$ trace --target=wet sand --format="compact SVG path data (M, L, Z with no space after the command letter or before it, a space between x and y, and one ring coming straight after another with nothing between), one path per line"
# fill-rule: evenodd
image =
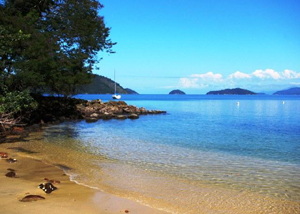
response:
M0 152L7 152L9 157L17 159L17 163L9 163L4 159L0 159L0 201L1 213L50 213L60 213L73 214L71 213L112 214L123 213L156 214L167 213L162 211L145 206L133 201L77 184L73 182L69 178L60 167L46 164L39 160L33 159L25 152L7 148L23 145L18 143L16 144L0 144ZM201 186L201 188L195 188L195 193L200 199L197 201L193 201L189 210L181 204L177 202L177 208L173 209L172 213L197 213L204 214L227 213L234 214L247 213L251 214L262 213L276 213L289 214L300 213L300 203L297 201L292 201L275 198L266 197L262 195L245 191L238 191L219 188L212 186ZM49 194L47 194L37 187L38 185L45 182L45 178L61 181L60 184L54 184L58 189ZM21 199L30 194L44 196L45 200L29 202L20 202ZM16 178L9 178L4 175L9 172L8 168L14 169L16 173ZM169 179L169 185L176 185L176 181ZM157 207L167 207L167 203ZM190 197L183 194L179 197ZM168 198L174 197L169 194Z
M0 152L7 152L9 157L17 159L17 162L13 163L9 163L4 159L0 159L0 201L1 213L8 213L12 214L17 213L30 213L35 214L42 213L46 214L59 213L71 214L76 213L114 214L119 213L136 213L155 214L166 213L126 199L121 198L71 182L68 176L64 174L63 170L55 166L48 165L39 160L35 160L24 156L21 153L8 149L12 145L6 144L2 144L0 147ZM59 181L61 182L53 185L58 188L50 194L46 194L42 189L38 188L38 185L46 182L45 178ZM43 196L46 200L41 200L29 202L22 202L19 200L28 195L38 195ZM9 172L8 168L14 169L16 174L15 178L6 177L5 175Z

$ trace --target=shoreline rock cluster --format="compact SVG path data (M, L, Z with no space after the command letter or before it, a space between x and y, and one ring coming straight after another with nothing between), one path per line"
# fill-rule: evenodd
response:
M138 107L132 105L128 105L126 102L122 101L114 101L102 102L102 101L98 99L99 100L86 101L88 102L78 104L76 105L76 109L80 112L83 118L88 122L95 122L101 119L107 120L112 119L138 119L140 115L155 114L162 114L166 113L166 111L156 110L147 110L143 107L138 108Z
M0 127L0 143L18 141L29 135L29 132L36 131L40 131L42 126L49 124L57 124L66 121L75 121L84 119L88 122L95 122L102 118L104 120L115 119L123 120L128 119L138 119L140 115L157 114L165 114L167 111L155 110L148 110L143 107L138 107L130 105L123 101L112 101L104 102L98 99L90 101L72 98L55 97L49 96L49 97L37 95L32 95L38 104L38 108L31 112L24 113L22 117L21 124L17 124L7 127Z

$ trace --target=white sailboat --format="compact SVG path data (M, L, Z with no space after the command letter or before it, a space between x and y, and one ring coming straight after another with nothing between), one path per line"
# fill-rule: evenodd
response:
M114 76L115 88L115 92L113 96L112 94L112 98L115 99L120 99L121 97L121 95L118 95L116 92L116 87L115 74L115 70L114 72Z

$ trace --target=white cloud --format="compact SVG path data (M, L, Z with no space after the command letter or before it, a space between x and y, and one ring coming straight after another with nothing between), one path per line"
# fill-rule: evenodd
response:
M300 73L287 69L282 72L278 72L272 69L267 69L263 70L256 70L251 73L244 73L240 71L237 71L225 77L222 76L222 74L210 72L205 73L193 74L188 77L180 78L177 87L184 88L198 88L196 89L205 88L223 88L242 87L251 89L255 89L254 85L262 85L260 86L284 84L285 85L300 84L296 81L300 80ZM289 82L293 79L293 83Z
M280 79L281 77L281 75L277 72L272 69L267 69L265 70L258 70L254 71L251 75L252 75L258 78L263 79L270 79L268 78L276 79Z
M300 73L298 73L294 71L286 69L287 70L284 70L283 74L282 72L282 77L287 79L291 79L300 78Z
M238 71L234 73L229 75L229 79L234 79L232 78L239 79L247 79L251 78L251 75L244 73L243 73L239 71Z
M179 82L180 80L179 86L183 88L197 88L200 86L197 84L198 80L197 78L180 78Z
M204 80L211 80L218 81L222 81L222 75L220 74L215 74L212 72L208 72L204 74L192 74L191 77L196 78L200 78Z

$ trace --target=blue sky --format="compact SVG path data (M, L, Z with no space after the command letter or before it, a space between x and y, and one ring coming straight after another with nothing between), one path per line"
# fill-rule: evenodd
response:
M104 16L106 25L111 28L111 39L118 44L114 48L115 54L100 53L99 57L103 58L98 65L100 69L93 72L113 79L113 73L116 69L117 80L123 87L133 89L142 94L165 94L174 89L180 89L189 94L203 94L211 90L240 87L256 91L274 91L293 86L300 86L300 0L209 0L205 1L199 0L101 0L104 7L99 14Z

